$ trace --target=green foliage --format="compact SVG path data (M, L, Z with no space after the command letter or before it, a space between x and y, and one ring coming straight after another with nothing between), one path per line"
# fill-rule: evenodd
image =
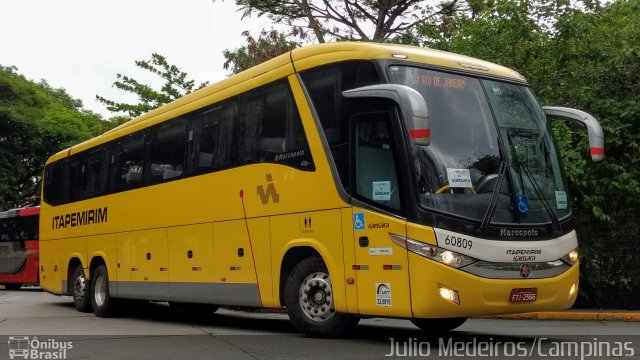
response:
M600 305L617 307L634 306L625 297L640 292L640 280L634 274L639 260L629 258L628 254L637 254L637 242L640 232L634 217L640 213L640 133L636 128L640 123L640 101L638 95L640 81L640 0L623 0L603 5L596 1L585 2L522 0L517 1L497 0L479 7L475 13L458 13L436 26L423 26L418 37L404 36L407 41L492 61L517 70L527 78L543 104L573 107L587 111L599 119L605 133L606 160L599 163L590 163L587 137L584 129L558 121L554 122L553 128L570 182L576 224L582 241L584 283L591 283L593 289L601 290L596 297Z
M138 99L138 103L130 103L118 102L96 95L96 99L105 105L109 111L126 113L131 117L136 117L170 102L183 96L193 91L207 86L208 82L202 83L196 87L194 80L187 79L187 73L183 71L176 66L168 63L165 57L157 53L153 53L150 60L143 60L135 61L136 66L149 72L161 78L165 82L159 91L129 76L120 74L115 75L119 79L114 82L113 86L124 91L136 95Z
M72 98L62 89L54 89L45 82L35 83L18 74L16 67L0 67L0 209L5 209L33 204L37 204L43 165L48 157L58 151L103 132L111 127L111 123L102 120L99 115L83 109L81 101Z
M224 64L224 69L229 70L234 74L238 73L285 53L299 46L298 42L289 39L284 34L272 29L271 31L262 30L257 40L247 31L242 33L246 40L247 44L233 50L224 50L223 54L226 60Z
M244 11L243 17L255 14L259 16L266 15L275 23L286 25L301 31L305 34L312 34L318 43L322 43L332 40L354 40L382 42L391 40L396 36L412 29L417 25L435 21L442 15L460 10L465 2L456 0L443 0L434 6L427 0L397 0L393 1L383 0L347 0L343 1L327 0L318 1L310 0L235 0L236 4Z

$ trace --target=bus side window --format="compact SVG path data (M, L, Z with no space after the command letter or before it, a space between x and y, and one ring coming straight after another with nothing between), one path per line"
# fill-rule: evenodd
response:
M302 170L313 171L315 167L309 150L301 120L288 85L285 81L280 81L258 89L254 92L241 97L240 102L241 113L239 125L238 149L239 161L242 164L269 162L291 166Z
M186 119L177 119L172 121L164 123L154 127L149 134L148 149L148 163L150 164L149 175L149 183L156 183L168 180L182 176L184 171L186 133Z
M120 143L115 146L114 161L112 165L113 175L111 179L112 183L111 190L116 192L135 188L141 186L142 182L144 165L144 150L145 146L144 139L144 133L135 133L122 139Z
M354 126L354 150L353 154L354 164L354 188L357 196L368 202L375 203L394 210L401 210L400 194L397 173L397 168L394 154L395 148L390 126L389 115L386 111L355 115L352 119Z
M44 187L44 200L51 205L59 205L65 203L68 199L69 180L68 167L68 159L63 159L50 164L45 169L45 181L47 186Z
M257 92L251 93L240 97L240 108L238 144L238 158L239 164L246 164L258 162L261 160L258 156L258 145L263 117L264 97L263 92L259 90Z
M233 166L234 162L233 155L233 148L234 130L236 122L237 112L236 102L232 100L214 106L213 108L208 108L195 114L189 137L193 138L192 151L192 166L195 173L203 173L215 170L219 170Z

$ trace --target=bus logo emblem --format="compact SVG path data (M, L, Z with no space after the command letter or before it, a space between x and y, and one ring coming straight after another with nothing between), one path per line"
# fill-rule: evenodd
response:
M279 203L279 195L276 190L275 185L271 174L264 174L267 181L266 192L263 185L257 186L257 193L260 197L260 199L263 205L268 204L270 199L275 203Z
M520 268L520 274L522 278L528 278L531 272L531 269L529 265L527 264L523 264Z

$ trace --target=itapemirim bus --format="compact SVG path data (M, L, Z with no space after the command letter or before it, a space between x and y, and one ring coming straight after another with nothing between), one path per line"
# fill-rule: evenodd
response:
M524 78L512 70L473 58L416 47L344 42L297 49L177 100L88 141L53 155L45 164L41 209L41 287L54 294L72 295L77 309L109 317L123 298L162 301L183 305L198 304L285 308L296 328L308 336L332 337L355 325L359 316L404 317L423 329L445 331L457 327L469 316L570 308L576 297L578 282L578 248L563 170L547 117L556 117L582 123L588 130L592 158L599 161L604 155L602 130L595 118L574 109L540 106Z

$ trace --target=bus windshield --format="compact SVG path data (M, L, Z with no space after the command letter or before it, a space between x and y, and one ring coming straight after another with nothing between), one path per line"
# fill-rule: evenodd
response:
M429 146L412 145L413 160L421 207L482 222L489 213L488 221L495 224L546 224L569 215L567 188L549 125L540 106L527 86L489 80L407 66L391 66L390 71L390 82L409 86L420 92L427 102L431 119L431 142Z

